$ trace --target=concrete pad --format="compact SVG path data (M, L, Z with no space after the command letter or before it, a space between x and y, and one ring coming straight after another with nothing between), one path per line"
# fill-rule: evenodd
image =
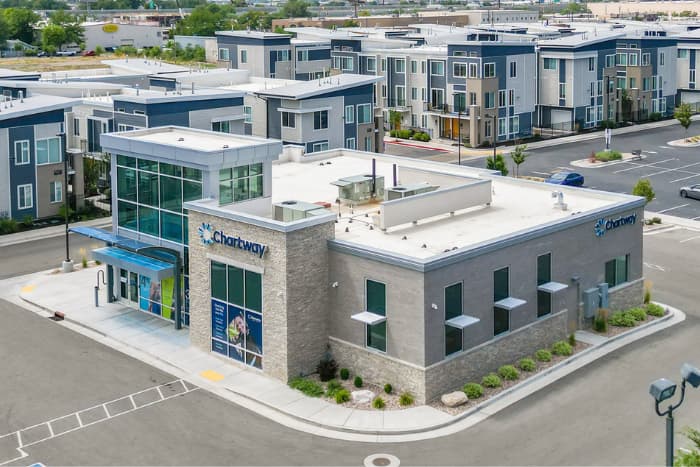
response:
M133 395L134 402L138 408L147 404L159 401L162 399L156 388L153 388L146 391Z
M49 427L47 423L42 423L40 425L22 430L20 432L20 438L23 446L24 446L46 439L51 437L51 433Z
M265 391L269 391L271 382L268 378L262 376L256 375L248 369L247 371L243 371L232 376L229 384L224 384L234 392L242 394L257 399L259 395Z
M592 345L598 345L608 340L608 338L588 331L579 330L575 332L575 340L583 342Z
M454 420L454 417L446 413L427 406L422 406L405 410L389 411L384 411L384 429L398 431L414 428L418 428L441 424L447 422Z
M105 404L111 416L114 416L121 413L131 410L135 408L131 401L129 397L126 397L121 399Z
M50 423L55 436L66 432L80 427L76 414L72 414L55 420Z
M307 397L299 391L280 385L269 391L260 394L258 399L274 407L284 407L299 400L299 399Z
M98 406L93 408L82 411L78 414L83 424L86 425L97 422L106 418L107 418L107 414L102 406Z
M283 411L305 419L310 418L328 406L329 404L317 398L304 397L294 402L289 404L281 408Z
M362 430L379 430L383 429L384 414L382 411L358 410L354 410L344 425L347 428Z
M338 405L329 404L311 417L310 420L323 425L334 427L343 427L354 411L354 409L349 408Z

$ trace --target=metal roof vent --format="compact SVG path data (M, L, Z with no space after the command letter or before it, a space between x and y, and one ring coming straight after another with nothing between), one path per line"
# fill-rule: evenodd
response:
M184 137L179 137L178 140L178 142L182 142L184 141Z

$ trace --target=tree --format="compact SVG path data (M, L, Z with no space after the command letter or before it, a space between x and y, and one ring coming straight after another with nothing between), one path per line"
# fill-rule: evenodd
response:
M7 8L0 12L4 17L6 21L8 29L8 35L10 39L16 39L28 43L32 43L34 40L34 25L39 20L39 16L29 9L25 8Z
M310 16L308 9L308 4L303 0L288 0L282 8L281 13L285 18L306 17Z
M227 15L227 11L215 4L211 4L204 6L199 6L193 9L190 15L178 22L175 28L175 34L182 35L205 36L214 36L215 31L226 29L229 25L226 19Z
M64 29L66 37L64 43L67 44L73 44L77 45L84 42L84 29L81 25L81 18L62 10L57 10L50 17L50 23L61 27Z
M45 50L59 50L62 45L66 43L66 32L64 28L58 25L52 24L48 24L42 31L42 47Z
M632 193L633 195L643 197L646 199L646 203L650 202L654 199L655 195L651 183L649 179L640 179L633 188Z
M527 154L525 151L527 147L526 145L516 145L513 150L510 154L511 158L516 166L516 178L519 177L519 166L524 163L527 156Z
M358 16L361 17L367 17L371 16L371 14L369 10L361 10L358 12Z
M402 121L402 116L400 112L393 110L389 110L389 114L388 116L389 118L390 130L396 130L400 129L401 119Z
M359 27L359 23L357 21L350 19L348 19L344 21L341 27L346 28L355 27Z
M5 15L0 14L0 48L4 48L6 40L9 38L9 30L7 22L4 16Z
M687 141L687 132L689 127L692 122L691 118L692 116L692 109L688 103L682 103L679 107L675 109L674 114L674 118L676 118L681 126L683 126L685 130L686 139Z
M486 158L486 167L487 169L500 171L503 176L506 176L509 172L506 166L506 164L502 154L498 153L495 157L491 156Z
M688 427L684 429L683 433L694 445L691 449L683 450L678 450L674 460L674 466L683 467L700 466L700 431Z

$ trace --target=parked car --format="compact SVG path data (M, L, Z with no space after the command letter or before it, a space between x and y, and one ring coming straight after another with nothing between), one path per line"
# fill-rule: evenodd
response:
M87 50L82 53L82 56L95 56L95 51L93 50Z
M47 52L46 52L42 50L37 53L37 57L46 57L48 56Z
M680 188L680 196L684 198L689 198L700 199L700 183L695 185L687 186Z
M554 174L550 177L545 180L546 183L562 185L573 186L582 186L584 183L584 178L581 174L570 172L562 171L564 172L558 172Z
M74 56L76 55L76 51L72 51L68 50L66 51L60 51L56 52L56 55L59 56Z

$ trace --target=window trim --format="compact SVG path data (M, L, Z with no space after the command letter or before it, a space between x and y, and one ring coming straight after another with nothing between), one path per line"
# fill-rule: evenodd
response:
M441 60L431 60L430 63L430 75L433 76L444 76L445 74L445 61ZM433 67L434 63L435 65L440 64L442 69L441 73L434 73L433 71Z
M467 63L463 62L453 62L453 77L458 78L465 78L467 77L468 69ZM458 74L457 71L459 69L463 69L464 73L465 74Z
M464 281L459 281L454 283L447 285L443 287L443 325L445 328L448 327L447 322L448 320L446 315L447 313L447 306L446 293L447 289L454 286L458 284L460 285L460 315L464 316ZM447 354L447 343L445 333L442 334L445 339L443 347L444 353L444 357L446 358L464 351L464 329L453 328L459 331L461 336L460 349L451 353Z
M365 277L363 278L364 284L364 311L368 311L367 303L368 297L367 289L368 281L371 281L380 284L384 285L384 298L385 318L387 318L383 323L387 323L388 317L386 316L388 308L387 283ZM369 346L368 341L369 329L370 325L365 324L365 337L364 348L370 351L378 352L384 354L388 354L388 340L386 334L384 338L385 342L385 350L378 349L374 347Z
M282 111L281 113L280 111L281 124L281 128L296 129L296 115L294 112L290 112ZM289 123L289 115L293 115L294 125L290 126ZM285 113L287 116L287 125L285 125L284 121L284 117Z
M313 111L313 120L314 118L313 127L313 131L323 131L329 129L329 115L328 110ZM316 127L316 117L317 113L319 116L319 128ZM326 116L325 122L325 126L326 127L322 126L323 121L322 116L324 112Z
M31 147L30 140L16 140L15 143L15 151L14 164L15 166L28 165L31 163ZM26 153L26 161L22 157L22 162L18 162L18 156L17 145L26 143L27 150ZM24 151L20 148L20 153L24 156Z
M247 64L247 60L248 56L247 53L247 49L241 49L240 52L239 57L240 55L240 63L243 64Z
M329 150L329 144L328 140L323 140L325 141L321 141L312 143L312 149L311 153L313 153L325 151ZM326 147L324 150L322 147L317 149L317 146L322 146L325 145Z
M354 137L349 137L345 139L345 147L346 149L355 150L357 149L356 140L356 138ZM349 143L352 142L352 146L354 147L349 147Z
M483 77L484 79L497 77L496 76L496 66L495 62L489 62L483 64ZM487 70L491 70L491 73L487 73Z
M33 189L33 184L30 183L28 184L17 185L17 209L20 210L33 209L34 205L33 200L34 202ZM23 201L26 199L20 195L20 191L28 189L29 187L30 199L30 204L26 206L21 206L19 201Z
M50 202L51 204L62 203L63 201L63 183L60 181L54 181L50 182ZM60 194L61 194L60 198L56 198L56 186L60 186ZM51 190L51 185L53 185L53 190ZM51 199L53 196L54 200L52 202Z
M37 166L56 164L63 162L63 145L62 141L60 137L48 137L46 138L35 139L35 158ZM46 141L47 147L46 146L47 156L47 162L39 163L38 157L36 153L38 152L38 143L42 141ZM51 161L50 150L48 140L58 140L58 161Z
M372 123L372 104L370 103L366 103L362 104L358 104L356 106L355 105L357 114L356 117L357 117L355 121L359 124L368 124ZM366 108L364 107L369 107L369 120L368 122L360 121L360 108Z
M355 106L351 104L352 105L345 105L344 108L344 123L347 124L351 124L355 122ZM349 114L348 110L350 110Z

